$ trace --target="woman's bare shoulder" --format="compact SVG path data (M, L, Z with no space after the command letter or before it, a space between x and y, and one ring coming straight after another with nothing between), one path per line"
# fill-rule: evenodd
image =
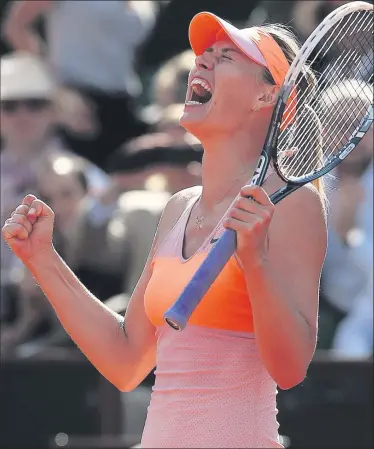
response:
M170 231L176 223L186 208L190 203L192 201L200 195L202 190L202 186L195 186L193 187L187 188L176 193L170 198L165 207L160 222L158 231L159 239L163 239Z
M194 186L182 190L176 193L169 199L170 207L175 207L173 208L186 206L189 202L200 195L202 191L202 186Z
M164 213L165 219L172 220L172 221L178 218L188 205L193 199L198 197L201 193L202 187L200 186L196 186L187 188L176 193L170 198L165 208Z
M298 190L293 193L282 202L288 205L288 207L298 207L302 205L306 206L309 205L316 211L324 211L325 209L324 199L313 184L310 183L303 186ZM264 184L263 187L266 192L269 196L277 191L277 190L286 185L285 182L274 173L274 174L267 179Z

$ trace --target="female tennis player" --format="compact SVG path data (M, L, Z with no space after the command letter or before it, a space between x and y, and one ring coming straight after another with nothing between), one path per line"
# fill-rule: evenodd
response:
M180 192L173 196L165 208L145 269L133 294L124 319L107 308L84 287L55 251L52 244L53 211L33 195L28 195L4 225L3 234L10 247L29 269L47 296L67 332L100 372L122 391L131 391L157 365L156 380L142 440L142 448L271 448L282 447L278 433L276 402L277 386L288 390L304 379L316 346L319 280L326 249L326 228L322 184L301 188L274 208L267 194L281 188L282 182L273 171L262 187L242 187L255 170L280 86L298 48L293 35L280 26L266 26L240 30L210 13L201 13L193 18L190 27L190 42L197 59L189 78L186 102L181 124L201 141L204 147L203 185ZM225 227L237 231L237 250L193 314L186 329L179 333L164 324L163 313L178 297Z

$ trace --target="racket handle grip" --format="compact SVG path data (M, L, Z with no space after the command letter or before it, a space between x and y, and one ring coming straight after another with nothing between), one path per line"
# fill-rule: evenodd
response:
M236 232L227 228L218 241L208 254L206 258L197 271L176 302L165 312L164 317L166 323L176 330L181 331L185 328L190 317L210 287L236 250Z

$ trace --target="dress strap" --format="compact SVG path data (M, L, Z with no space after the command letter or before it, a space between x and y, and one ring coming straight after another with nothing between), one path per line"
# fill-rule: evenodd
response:
M187 221L190 215L191 210L196 202L199 200L200 195L191 195L188 199L186 203L186 207L180 215L171 229L167 234L163 240L159 244L154 257L162 255L170 256L174 256L178 254L178 244L181 238L183 239L185 229Z

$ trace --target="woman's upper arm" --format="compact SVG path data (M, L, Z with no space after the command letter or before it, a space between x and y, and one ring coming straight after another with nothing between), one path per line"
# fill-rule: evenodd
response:
M269 230L269 246L268 255L269 261L282 281L288 285L293 293L292 298L298 311L313 329L317 327L318 300L320 276L325 256L327 244L327 235L325 215L320 196L313 187L305 186L277 204Z

